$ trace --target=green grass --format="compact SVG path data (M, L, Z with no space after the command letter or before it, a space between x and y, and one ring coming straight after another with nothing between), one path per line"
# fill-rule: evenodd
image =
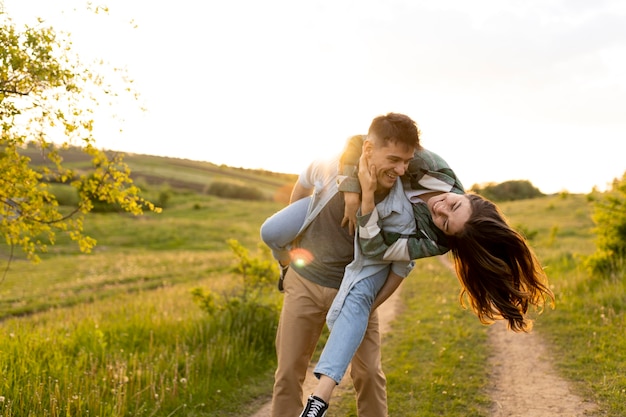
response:
M253 251L259 243L259 227L265 219L281 206L275 203L244 202L219 199L210 197L182 196L174 199L172 207L159 214L150 214L138 217L125 214L93 214L84 225L87 232L99 242L92 254L77 254L77 247L67 238L60 235L56 245L49 248L49 253L42 255L42 263L35 264L19 259L12 260L8 275L0 286L0 318L46 310L52 307L63 307L110 297L123 293L143 291L195 281L212 276L217 285L235 260L226 243L227 239L234 238Z
M557 293L558 306L556 311L542 318L541 332L556 350L555 355L558 359L556 366L565 377L573 382L583 398L589 398L599 403L604 416L626 416L626 322L626 270L614 278L600 277L592 277L580 266L580 262L570 261L554 266L552 275L554 286L559 289Z
M258 392L242 388L262 381L266 383L270 377L267 371L274 365L272 338L275 328L254 320L254 312L239 315L238 321L247 324L232 326L233 317L221 315L210 317L190 301L190 286L178 286L130 295L117 295L115 299L82 304L35 315L27 319L9 319L2 324L0 348L0 392L5 399L2 405L2 416L23 416L84 415L117 416L168 415L185 409L185 415L212 416L236 413L245 402L253 400ZM195 285L211 285L206 280Z
M192 301L191 290L200 287L219 294L231 294L242 278L230 271L236 260L225 241L234 237L253 253L260 242L259 228L263 220L281 207L281 203L224 200L192 193L175 193L164 213L136 217L111 213L90 216L85 227L99 242L92 255L78 254L75 245L61 237L37 265L15 258L0 288L0 416L98 415L103 417L133 415L242 416L270 394L275 360L273 354L273 329L256 330L263 338L251 338L250 328L239 333L228 327L240 317L208 314ZM581 264L594 250L590 206L584 195L567 195L500 204L507 218L528 235L550 278L558 306L538 317L536 331L549 345L556 369L572 382L579 395L599 403L598 416L626 416L626 358L626 339L624 275L611 279L590 277ZM402 288L403 309L383 344L383 359L388 381L390 415L399 416L487 416L490 405L486 392L488 347L485 328L472 313L459 307L457 279L437 258L421 260ZM335 415L355 415L353 397L346 395L332 407ZM280 303L280 293L273 291L269 303Z
M259 228L263 220L280 208L280 204L221 200L205 196L178 195L162 214L136 217L111 213L91 215L85 227L100 243L92 254L80 254L69 240L61 238L38 265L15 258L0 287L0 394L0 416L96 415L101 416L181 415L214 416L237 415L260 395L267 394L275 364L273 340L277 315L263 319L256 310L221 310L209 315L193 302L192 291L203 287L216 294L230 294L241 282L241 277L231 271L237 261L225 241L234 237L254 253L259 242ZM272 284L270 305L277 305L279 297Z

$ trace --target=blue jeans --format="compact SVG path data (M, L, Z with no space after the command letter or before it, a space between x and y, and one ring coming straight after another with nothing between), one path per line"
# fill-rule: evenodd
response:
M341 380L361 343L367 328L372 305L376 296L386 281L390 268L385 268L376 274L358 281L349 292L331 331L314 371L318 379L321 373L331 378L338 384Z
M304 223L312 197L305 197L290 204L267 219L261 227L260 232L262 241L270 248L275 259L282 264L286 264L290 263L291 259L289 255L289 246L294 239Z

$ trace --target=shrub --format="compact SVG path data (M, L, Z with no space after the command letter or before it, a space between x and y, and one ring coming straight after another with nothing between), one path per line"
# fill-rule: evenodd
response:
M231 295L218 295L213 292L197 288L192 291L194 302L211 317L212 331L215 335L211 343L214 346L227 346L225 353L214 361L212 372L230 374L241 364L272 360L274 356L274 342L280 311L277 305L263 302L263 295L270 290L270 277L277 276L276 263L270 260L269 248L260 245L262 249L261 258L251 258L247 250L237 241L232 239L227 242L238 260L233 270L241 274L242 286Z
M266 196L261 191L250 186L243 186L231 183L221 182L214 182L209 187L207 191L208 194L220 197L245 200L255 200L259 201L268 200Z
M472 186L471 191L481 195L490 200L496 202L511 201L534 198L544 196L544 195L538 188L534 187L530 181L526 180L515 180L513 181L508 181L498 184L488 184L482 187L476 184Z
M595 224L597 251L588 260L587 264L593 272L609 275L619 271L623 271L626 259L626 172L621 179L615 179L611 189L602 195L598 196L594 203L594 212L592 217Z
M166 208L170 200L171 200L172 194L171 190L167 189L168 190L161 190L159 194L156 203L159 207L164 208Z

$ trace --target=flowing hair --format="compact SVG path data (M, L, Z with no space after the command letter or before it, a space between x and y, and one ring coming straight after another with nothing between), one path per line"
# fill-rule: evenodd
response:
M547 277L536 256L522 235L510 227L504 216L494 203L478 195L466 194L470 201L472 212L462 231L456 235L448 237L452 255L455 261L455 268L462 287L460 296L461 304L465 307L465 295L469 300L470 306L483 324L490 324L499 319L507 320L509 329L517 332L528 332L532 327L532 320L525 316L531 306L542 312L547 297L554 308L554 295L548 286Z

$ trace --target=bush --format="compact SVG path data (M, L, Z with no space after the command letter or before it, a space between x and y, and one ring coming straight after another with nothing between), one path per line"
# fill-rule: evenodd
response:
M219 295L213 292L199 288L192 290L193 300L211 319L212 346L224 347L223 354L219 353L213 362L212 372L232 375L235 370L244 365L274 360L274 342L280 311L276 304L264 302L265 294L274 288L270 283L270 278L277 276L276 262L271 260L269 250L263 245L260 257L251 257L248 251L236 240L230 239L227 243L238 259L233 271L241 274L242 286L229 295Z
M513 181L508 181L498 184L488 184L482 187L476 184L472 186L471 191L481 195L486 198L495 202L511 201L534 198L544 196L544 195L538 188L534 187L530 181L526 180L515 180Z
M598 197L594 204L594 212L592 217L595 224L597 251L588 260L587 264L593 272L609 276L617 271L623 271L626 260L626 172L621 180L615 179L611 190Z
M255 200L259 201L268 200L268 198L259 190L249 186L243 186L231 183L219 182L213 182L208 189L208 194L217 196L217 197L247 200Z
M211 344L215 350L220 350L217 346L223 347L223 354L218 354L213 363L213 372L217 374L224 372L228 373L240 367L242 363L252 363L256 361L270 362L274 357L274 343L280 311L277 306L262 303L256 300L247 300L240 298L223 299L223 302L219 302L212 293L194 289L192 293L194 300L211 318L210 323Z

